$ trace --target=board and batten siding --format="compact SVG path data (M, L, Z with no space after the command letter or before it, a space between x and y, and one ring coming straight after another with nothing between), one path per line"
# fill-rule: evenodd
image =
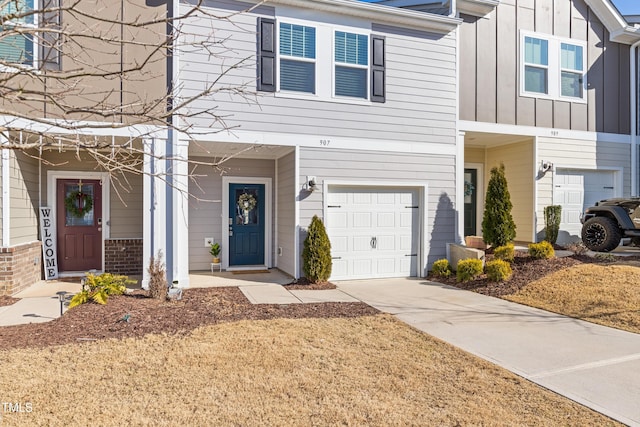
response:
M425 260L429 266L438 259L446 257L446 244L455 241L455 158L451 156L437 156L424 154L390 153L336 150L317 148L300 148L300 178L302 183L308 174L317 177L318 189L312 193L300 192L300 254L307 229L314 214L323 219L324 197L322 184L325 180L340 181L357 185L375 187L381 183L409 183L414 182L418 185L427 184L428 188L426 238L428 245Z
M505 167L505 173L512 204L513 205L512 214L516 227L516 241L531 242L533 238L534 224L534 160L534 146L533 141L528 141L487 149L486 155L487 159L484 182L489 183L491 168L496 167L503 163Z
M226 126L239 126L240 130L354 138L399 140L416 143L454 145L456 113L456 44L455 33L443 36L424 32L412 31L354 20L354 24L386 37L386 103L354 102L311 99L259 92L254 102L237 95L220 93L194 101L191 114L216 105L218 113L224 115ZM256 91L256 26L259 15L255 13L242 13L225 20L215 21L215 38L223 41L226 49L220 48L219 55L212 55L196 46L212 33L212 18L199 15L183 21L184 35L181 50L179 75L184 96L194 96L216 79L220 78L219 87L245 85L247 91ZM202 113L190 119L194 125L203 127L220 126ZM229 64L246 59L243 65L220 77ZM207 8L208 12L221 17L231 12L224 9ZM323 25L334 18L321 14ZM223 7L224 2L206 2Z
M222 240L222 224L223 218L228 218L228 213L222 212L222 199L223 195L222 174L214 170L204 175L197 172L189 184L189 266L189 270L197 271L202 270L210 270L211 256L209 252L209 248L204 246L204 238L213 237L215 241L220 243L222 252L228 250L228 242ZM275 184L275 160L247 159L231 159L223 163L226 177L240 176L245 177L263 177L272 179L272 185ZM196 162L211 162L213 159L202 157L193 157L192 160ZM271 250L273 259L274 244L270 242L269 250ZM272 215L272 222L269 226L273 227L276 215Z
M19 244L33 242L38 240L38 160L35 159L18 150L11 150L10 155L10 245L14 246Z
M115 173L110 185L110 238L123 238L134 239L143 237L143 179L142 174L134 174L128 173L124 176ZM52 202L47 200L47 172L56 170L88 172L96 172L96 163L86 153L80 152L77 157L75 152L50 152L43 155L47 160L49 164L43 164L42 171L42 177L43 189L42 193L43 201L43 206L53 206Z
M275 216L277 220L277 227L276 234L278 247L283 248L280 254L277 247L275 253L275 264L279 269L295 278L295 258L296 254L295 239L296 228L295 209L296 198L295 177L295 153L291 153L277 160L277 180L276 197L277 203Z
M630 129L629 46L609 41L609 33L590 8L581 0L501 0L496 9L486 17L480 18L462 15L464 22L460 28L460 116L461 120L623 134L628 134ZM587 70L587 103L561 101L520 96L520 29L547 35L578 40L586 42Z
M557 168L592 170L615 170L623 174L621 195L629 195L631 191L631 146L627 144L592 141L538 137L538 157L554 164L554 172L548 172L543 178L538 181L538 192L536 212L539 219L537 226L537 232L544 231L544 207L557 203L554 199L554 173Z

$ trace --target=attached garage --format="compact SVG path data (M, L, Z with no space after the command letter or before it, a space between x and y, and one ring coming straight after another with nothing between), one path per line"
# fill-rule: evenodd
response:
M421 236L420 227L422 210L420 204L420 188L390 187L346 186L332 185L328 187L326 202L326 227L332 246L333 265L331 280L418 276L420 240Z
M567 169L557 169L554 178L554 203L562 206L562 218L560 226L559 243L574 241L580 238L581 230L580 216L585 209L600 200L615 197L619 194L616 171Z

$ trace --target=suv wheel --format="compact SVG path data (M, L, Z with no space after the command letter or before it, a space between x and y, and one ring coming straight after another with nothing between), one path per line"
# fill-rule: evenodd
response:
M617 223L613 220L607 217L593 217L585 222L582 229L582 240L586 247L593 251L602 252L607 252L613 250L619 245L622 235Z

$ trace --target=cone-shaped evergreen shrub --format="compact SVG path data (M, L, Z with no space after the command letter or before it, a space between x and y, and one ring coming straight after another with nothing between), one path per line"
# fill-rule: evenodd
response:
M303 270L306 277L309 281L315 283L327 281L331 274L332 267L331 246L327 233L322 221L314 214L308 230L307 236L304 241L303 258Z
M562 206L558 205L552 205L544 208L545 224L545 240L551 243L551 244L555 244L557 240L561 221Z
M502 163L499 168L495 167L491 169L491 174L487 190L485 207L482 224L482 228L483 238L486 243L496 247L503 246L512 241L515 237L516 226L511 213L512 205L505 175L505 169Z

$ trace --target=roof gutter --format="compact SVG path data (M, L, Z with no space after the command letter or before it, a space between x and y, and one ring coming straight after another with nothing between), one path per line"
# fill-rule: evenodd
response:
M350 0L267 0L266 4L293 6L330 13L336 13L368 20L406 27L419 30L429 31L441 34L447 34L457 28L463 22L459 18L386 6Z

